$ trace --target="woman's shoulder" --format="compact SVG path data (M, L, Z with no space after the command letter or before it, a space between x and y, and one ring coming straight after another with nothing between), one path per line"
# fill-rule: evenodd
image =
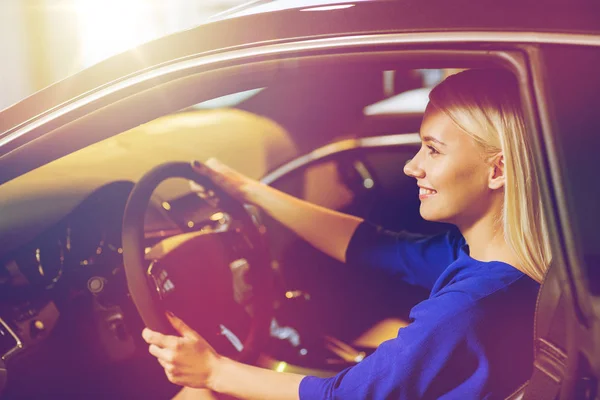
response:
M453 302L459 304L463 307L486 307L495 303L501 304L528 303L534 304L540 287L539 283L509 264L497 261L485 262L469 259L470 265L463 264L462 256L458 260L443 273L435 284L431 294L431 298L441 297L454 299Z
M411 320L432 320L436 327L451 326L455 328L459 325L470 331L480 324L494 324L501 320L523 319L519 316L533 316L539 285L525 274L509 283L491 283L486 279L470 279L452 284L432 294L430 298L416 305L411 311Z

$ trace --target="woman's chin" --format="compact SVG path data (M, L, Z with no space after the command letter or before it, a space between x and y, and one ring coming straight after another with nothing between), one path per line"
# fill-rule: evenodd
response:
M438 210L432 210L422 204L421 205L420 210L420 214L423 219L427 221L434 222L448 222L448 216L444 215Z

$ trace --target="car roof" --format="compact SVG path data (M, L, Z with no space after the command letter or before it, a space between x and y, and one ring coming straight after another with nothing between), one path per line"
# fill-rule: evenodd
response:
M112 57L52 85L0 112L0 138L19 128L24 122L87 93L125 77L134 75L160 65L164 65L177 60L255 44L356 35L380 34L387 33L468 31L473 32L520 32L567 33L600 35L600 5L596 3L585 4L577 2L570 3L550 2L542 4L528 0L499 2L490 0L481 0L474 2L470 0L412 0L392 1L376 0L347 3L337 3L353 6L309 12L297 7L240 16L231 14L224 19L214 21L149 42L131 50ZM310 9L316 4L310 2Z

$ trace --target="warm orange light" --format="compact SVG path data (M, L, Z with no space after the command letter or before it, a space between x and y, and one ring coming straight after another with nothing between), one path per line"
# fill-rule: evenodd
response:
M287 363L285 362L279 362L276 367L275 370L277 372L284 372L287 366Z
M225 215L221 212L218 212L211 215L210 219L213 221L217 221L221 220L224 216Z
M158 36L156 20L160 10L156 10L156 3L146 0L107 0L101 1L75 0L74 7L79 28L82 57L84 66L89 66L109 57L134 47Z

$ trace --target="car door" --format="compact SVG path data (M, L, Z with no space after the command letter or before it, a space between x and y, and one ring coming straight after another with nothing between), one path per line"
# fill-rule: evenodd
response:
M538 398L543 393L550 398L560 392L560 399L588 399L597 398L599 391L600 362L599 299L600 244L597 229L600 219L597 206L600 202L600 192L598 185L596 150L600 144L600 122L598 116L600 81L596 70L600 57L600 39L596 36L587 36L592 46L557 44L547 44L537 51L532 52L533 82L536 93L542 131L542 144L546 151L544 164L552 180L547 189L555 217L551 232L557 239L552 270L556 278L542 289L536 324L536 361L530 389L525 392L525 398Z

